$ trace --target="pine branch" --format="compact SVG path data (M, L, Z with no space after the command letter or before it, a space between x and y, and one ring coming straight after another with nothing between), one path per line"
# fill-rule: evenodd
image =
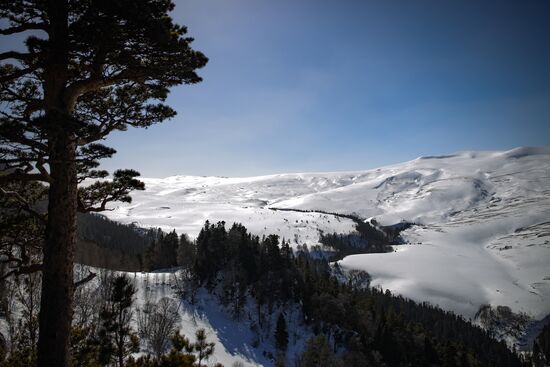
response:
M30 30L42 30L47 31L47 23L25 23L23 24L3 29L0 29L0 35L9 35L17 33L21 33Z
M112 76L106 77L96 72L91 76L89 78L77 81L68 86L65 91L63 99L68 107L72 110L78 98L83 94L119 83L126 81L144 82L148 73L142 69L126 69Z
M2 115L10 119L14 120L19 124L15 128L11 127L14 125L9 126L5 125L0 125L0 139L9 141L26 146L37 151L44 153L48 152L48 146L37 139L27 138L24 133L29 131L23 124L27 123L27 121L23 119L14 119L2 111L0 111L0 115Z
M47 171L44 166L45 162L44 158L43 156L39 156L35 164L35 167L46 180L48 182L52 182L52 178L51 177Z
M92 134L88 134L85 138L81 137L77 139L77 146L84 146L89 144L103 139L113 131L120 126L120 123L116 122L111 124L101 124L104 126L96 133Z
M14 72L8 75L7 75L0 77L0 84L7 83L24 76L30 74L39 68L39 64L35 64L23 69L18 69Z
M15 172L3 175L0 175L0 183L4 183L16 181L23 182L39 181L44 182L50 182L52 178L46 177L40 173L25 173L17 171Z
M25 266L21 266L1 276L0 277L0 281L2 281L12 276L17 276L27 274L31 274L37 272L42 271L43 265L41 264L30 264L32 265Z
M6 52L0 53L0 60L15 59L22 61L26 61L36 56L35 54L29 53L22 53L14 51L10 51Z
M88 276L74 283L74 288L76 291L76 288L85 284L89 282L94 279L97 275L96 273L90 271Z
M24 198L18 193L14 191L8 191L0 187L0 196L10 197L16 199L21 205L21 209L28 213L40 221L45 225L48 223L44 215L39 213L34 210L25 198Z

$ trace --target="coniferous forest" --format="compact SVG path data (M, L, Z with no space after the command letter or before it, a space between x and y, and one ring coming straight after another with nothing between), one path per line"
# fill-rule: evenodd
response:
M120 237L119 244L136 235L145 243L142 252L135 255L137 260L143 257L144 270L164 269L178 266L185 270L181 278L180 296L192 301L199 288L204 288L216 296L232 318L239 319L246 303L251 299L257 306L257 320L260 326L279 305L300 303L304 321L318 336L310 342L303 355L301 365L314 366L326 359L328 365L379 366L430 365L437 366L521 366L529 363L512 351L502 342L495 340L485 331L459 316L426 303L419 304L390 292L369 287L369 274L358 272L347 274L328 262L334 253L329 256L312 256L307 246L300 246L293 252L288 242L273 235L262 238L250 234L244 226L235 223L227 230L224 221L214 224L207 222L195 242L185 236L154 230L142 230L134 225L124 226L96 216L89 222L99 223L98 228L107 225L128 235ZM285 349L288 338L284 316L279 314L275 339L278 349ZM366 242L369 230L362 228L355 234ZM340 235L325 236L326 242L343 241ZM327 355L319 358L319 348ZM350 247L344 246L342 251L346 254ZM381 244L383 239L378 232L377 237ZM172 263L158 259L173 259ZM104 242L103 247L110 248L109 244Z
M326 259L309 256L307 248L292 252L287 242L280 243L277 236L258 237L250 234L243 225L233 224L229 230L225 230L225 223L206 224L193 247L190 243L183 244L187 253L194 253L195 260L191 263L192 284L197 287L203 286L214 291L218 282L223 282L222 291L218 294L221 303L228 305L237 318L247 293L252 296L260 311L264 305L268 311L276 304L290 302L299 302L302 306L303 315L306 321L319 335L304 353L301 365L306 366L328 365L357 366L409 366L518 366L522 364L520 358L506 347L504 343L492 339L487 333L458 316L427 304L419 304L386 291L365 287L364 279L368 279L367 273L343 280L337 267L330 266ZM323 349L326 355L319 360L319 351ZM224 256L211 256L216 253ZM258 317L261 324L261 312Z
M247 303L255 303L257 326L268 322L269 315L287 305L299 304L303 322L314 334L299 360L299 366L530 366L531 360L513 353L503 342L493 339L487 332L456 315L425 303L419 304L397 295L369 286L370 275L360 272L346 273L328 262L335 252L325 256L311 253L307 246L299 246L293 251L288 242L274 235L261 238L250 234L244 226L234 223L228 230L224 222L206 223L196 240L155 229L146 230L134 225L123 225L93 214L80 219L79 235L86 241L79 241L81 262L92 266L101 254L110 254L115 268L128 267L128 271L148 271L178 267L181 271L174 273L177 295L192 303L199 289L205 289L215 297L231 318L240 319ZM201 348L214 348L200 335L195 336L195 341L184 336L185 331L176 328L178 317L176 301L168 298L139 307L135 303L136 290L131 277L101 270L93 280L77 288L72 330L71 357L76 365L91 366L192 366L201 355ZM39 296L40 277L33 274L20 276L15 280L3 279L2 314L6 318L15 305L10 296L17 294L16 303L24 309L21 317L9 319L11 328L2 338L4 365L31 366L35 362L38 305L33 304ZM284 354L289 342L289 332L284 313L279 313L273 341L275 348ZM543 361L544 332L539 338L533 361ZM162 330L154 331L154 321L162 320L169 326ZM80 267L75 270L78 278L85 279L90 271ZM134 242L138 250L130 256L127 247ZM138 350L149 350L145 357L133 357ZM355 234L366 240L367 229ZM90 252L87 248L92 241L97 241Z

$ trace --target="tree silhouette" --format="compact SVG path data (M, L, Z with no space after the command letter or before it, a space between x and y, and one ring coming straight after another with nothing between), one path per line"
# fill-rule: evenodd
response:
M281 312L278 317L276 325L275 336L275 340L277 349L281 351L286 351L286 350L288 343L288 334L287 330L286 321L282 312Z
M76 212L103 211L109 202L117 200L130 201L129 192L134 189L144 189L135 170L122 170L114 173L113 179L78 188L83 179L107 178L107 172L97 169L100 159L111 157L116 151L97 142L116 130L125 131L128 126L146 127L174 116L176 112L163 103L173 85L198 83L202 80L194 71L206 64L206 56L190 48L191 39L185 36L187 28L175 24L169 15L175 4L167 0L111 0L81 1L55 0L0 0L0 15L7 27L0 29L0 35L12 36L14 43L26 35L24 48L14 45L13 50L0 53L0 99L3 103L0 112L0 185L12 182L45 182L48 186L48 204L42 266L43 277L38 350L38 366L69 366L68 346L72 312L73 276L73 255L76 237Z

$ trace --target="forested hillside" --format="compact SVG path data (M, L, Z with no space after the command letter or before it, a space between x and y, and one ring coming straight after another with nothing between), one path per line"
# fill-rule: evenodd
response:
M98 267L116 270L131 271L139 271L144 270L144 265L143 261L146 250L159 234L157 231L141 229L134 225L125 225L110 220L103 216L94 214L80 214L78 217L77 227L79 240L76 247L75 260L78 263Z
M311 256L307 247L292 251L288 243L273 235L262 238L250 234L244 226L235 223L228 231L223 222L212 224L207 222L194 243L185 236L179 237L174 232L166 234L159 230L144 231L134 226L123 226L95 216L81 230L91 238L94 233L109 233L105 228L115 228L111 236L104 236L103 246L108 251L130 254L127 248L134 240L140 250L133 253L137 259L143 258L142 269L156 269L181 266L187 269L185 297L193 298L199 288L204 287L217 296L220 303L226 306L234 318L239 319L246 303L251 299L257 304L257 322L259 326L266 322L269 312L278 305L296 302L301 305L304 320L320 337L310 345L311 350L304 353L304 366L316 352L312 349L325 348L333 365L377 365L383 362L391 366L407 365L510 366L521 365L520 359L509 350L504 343L492 339L486 332L454 314L425 303L421 304L377 289L368 288L368 274L357 272L349 275L330 265L324 257ZM351 239L334 234L324 236L328 244ZM357 235L360 239L368 231L364 229Z
M177 252L180 241L184 241L185 236L181 240L175 232L166 233L159 229L146 229L133 224L126 225L110 220L103 216L92 214L80 214L78 218L78 236L79 240L77 244L75 260L81 264L114 270L134 272L139 271L149 271L174 267L178 265L178 257Z
M293 250L287 241L275 235L261 237L250 234L244 226L234 223L228 230L224 222L206 223L195 242L174 232L166 233L158 229L145 230L134 225L121 225L100 216L93 215L80 218L79 232L83 243L78 255L90 262L110 261L117 267L143 271L180 266L177 294L190 302L195 302L201 288L213 295L233 319L240 320L244 312L250 312L250 304L256 305L253 317L256 327L268 327L272 313L292 305L299 305L302 321L316 336L309 341L299 360L299 365L308 367L321 365L340 366L520 366L528 363L483 330L455 314L426 303L419 304L405 298L380 289L369 287L370 278L367 272L345 272L336 265L331 265L325 257L305 246ZM290 335L296 326L285 319L285 312L279 311L273 346L279 353L274 357L280 366L284 363ZM328 242L341 241L349 245L350 238L334 234L323 236ZM537 361L544 359L545 336L538 339ZM358 231L356 236L367 243L368 233L374 228L367 225ZM386 236L377 233L380 245ZM97 350L85 358L91 358L101 351ZM85 344L94 340L85 338L80 341ZM369 249L385 251L383 246ZM164 350L170 349L167 341ZM81 333L86 330L74 329Z
M259 326L275 305L296 302L301 305L304 319L319 336L304 353L302 366L314 366L321 350L327 353L324 357L330 365L369 366L437 365L446 366L521 366L521 359L507 348L505 344L492 339L486 332L454 314L425 303L419 304L389 292L366 287L368 283L368 274L356 273L349 277L330 265L324 258L309 256L307 248L303 248L294 253L286 242L279 243L278 236L257 237L252 235L241 225L235 224L227 231L223 222L212 224L207 222L198 237L195 245L185 243L187 254L193 254L189 283L191 288L204 286L217 294L221 303L229 306L235 317L239 317L241 310L249 295L259 307L257 316Z

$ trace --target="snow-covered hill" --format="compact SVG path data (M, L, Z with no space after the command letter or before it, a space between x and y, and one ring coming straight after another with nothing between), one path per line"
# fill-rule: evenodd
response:
M472 318L482 304L505 305L517 312L522 310L539 319L550 313L550 148L519 148L508 151L462 152L446 156L424 157L408 162L367 171L323 173L287 174L242 178L175 176L162 179L144 179L147 189L133 194L134 203L115 207L107 214L110 218L124 222L137 222L144 226L156 226L196 236L206 220L214 221L241 222L255 234L278 234L296 244L317 244L319 231L347 233L354 230L353 221L326 214L282 211L274 211L269 208L281 208L332 212L347 214L354 213L364 218L374 217L379 223L389 225L404 220L419 224L402 233L408 245L398 246L393 253L349 256L340 262L343 268L367 270L373 277L373 284L420 301L428 301Z

